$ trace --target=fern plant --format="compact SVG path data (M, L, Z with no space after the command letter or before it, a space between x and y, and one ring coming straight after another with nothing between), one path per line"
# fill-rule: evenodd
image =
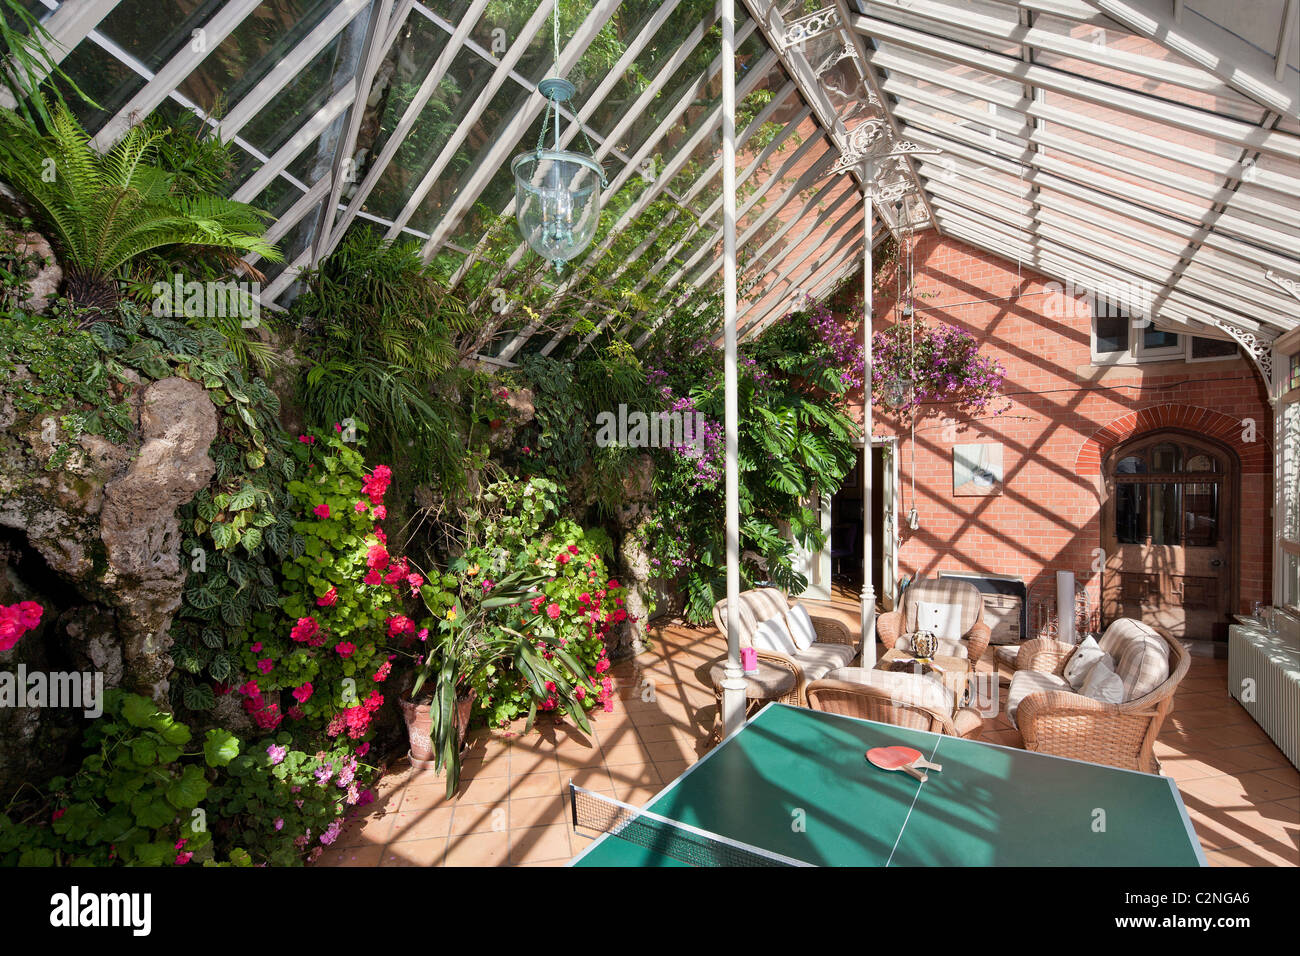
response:
M186 245L259 255L275 262L279 252L263 238L264 214L248 205L208 194L182 195L178 175L154 164L162 134L136 125L105 154L98 153L89 136L65 105L56 105L50 115L50 134L42 135L13 111L0 109L0 157L7 179L23 194L50 231L64 261L68 296L76 305L106 309L118 302L117 273L137 256L169 246Z

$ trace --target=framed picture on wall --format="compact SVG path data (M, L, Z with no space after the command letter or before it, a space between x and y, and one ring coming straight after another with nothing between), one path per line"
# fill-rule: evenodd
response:
M953 483L955 496L980 496L1001 495L1003 491L1003 446L999 443L956 444L953 449Z

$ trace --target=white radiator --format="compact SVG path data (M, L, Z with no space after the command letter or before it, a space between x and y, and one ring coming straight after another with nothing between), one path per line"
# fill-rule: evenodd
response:
M1294 766L1300 767L1300 641L1290 628L1278 635L1269 635L1263 627L1247 624L1233 624L1229 630L1229 691L1268 734Z

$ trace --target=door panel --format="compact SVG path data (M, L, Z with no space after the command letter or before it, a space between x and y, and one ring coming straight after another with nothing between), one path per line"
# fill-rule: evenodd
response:
M1136 438L1109 455L1104 465L1105 497L1102 512L1102 544L1106 558L1102 584L1102 611L1107 622L1121 616L1139 619L1178 639L1224 639L1232 605L1236 460L1231 453L1189 435L1161 431Z

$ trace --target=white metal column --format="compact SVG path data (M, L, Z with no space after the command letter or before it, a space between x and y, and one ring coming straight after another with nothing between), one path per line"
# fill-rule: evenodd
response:
M727 659L723 684L723 725L727 735L739 728L745 721L746 686L740 661L740 563L739 481L738 472L737 312L736 174L735 83L735 0L721 0L722 46L722 118L724 337L725 523L727 595Z
M875 608L876 598L873 579L873 476L872 443L873 422L871 368L872 364L873 302L873 227L874 213L871 189L877 174L874 161L868 158L864 163L864 228L866 232L864 244L864 298L862 328L864 354L863 387L863 579L861 594L861 622L862 632L861 667L872 668L876 665L875 622Z

